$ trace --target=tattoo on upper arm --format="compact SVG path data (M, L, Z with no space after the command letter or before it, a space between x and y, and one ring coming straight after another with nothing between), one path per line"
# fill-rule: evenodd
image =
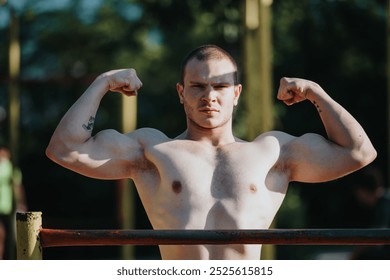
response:
M94 125L95 117L91 116L89 119L88 124L83 124L82 126L85 130L90 131L92 130Z

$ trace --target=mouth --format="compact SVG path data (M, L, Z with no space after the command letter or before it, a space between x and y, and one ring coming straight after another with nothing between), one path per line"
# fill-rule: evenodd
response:
M202 109L201 107L199 111L203 113L207 113L209 114L215 112L219 112L219 110L215 108L209 107L203 107Z
M219 112L219 110L215 108L211 107L203 107L198 110L201 112L205 112L203 113L212 112Z

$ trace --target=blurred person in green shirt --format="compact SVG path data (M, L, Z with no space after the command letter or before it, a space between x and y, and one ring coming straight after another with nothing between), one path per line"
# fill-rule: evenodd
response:
M20 170L12 164L10 150L4 146L0 146L0 259L12 259L15 255L14 251L15 245L15 215L16 211L25 211L27 210L23 185L22 184L22 174Z

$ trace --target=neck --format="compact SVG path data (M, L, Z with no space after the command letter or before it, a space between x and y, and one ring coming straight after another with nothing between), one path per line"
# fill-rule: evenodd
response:
M220 146L236 142L236 139L233 134L232 129L231 123L224 126L213 128L206 128L198 126L199 125L190 124L187 126L187 130L182 133L178 138L208 143L213 146Z

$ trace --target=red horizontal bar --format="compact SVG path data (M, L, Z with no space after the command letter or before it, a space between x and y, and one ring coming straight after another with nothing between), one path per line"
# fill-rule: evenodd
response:
M268 244L291 245L381 245L390 244L390 229L280 229L258 230L69 230L49 229L43 228L40 232L40 239L42 247L77 246L106 246L129 245L166 245L223 244Z

